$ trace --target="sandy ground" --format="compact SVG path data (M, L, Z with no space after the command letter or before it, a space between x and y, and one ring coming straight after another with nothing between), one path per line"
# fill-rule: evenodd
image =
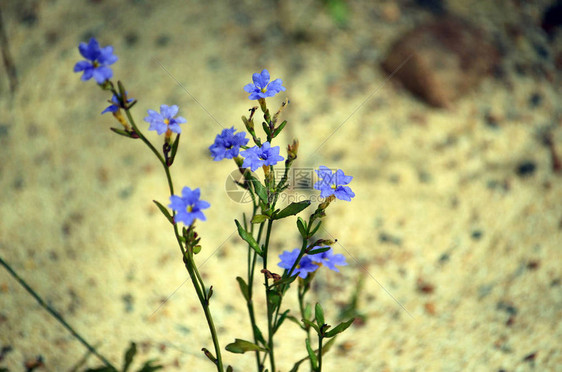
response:
M289 122L285 136L276 143L282 146L294 136L302 140L297 167L335 166L354 176L352 186L357 196L351 203L338 202L330 208L325 234L339 238L334 250L346 255L349 265L341 273L321 272L314 296L324 304L328 319L334 321L360 280L359 309L366 321L351 328L326 358L325 371L562 371L562 306L561 275L562 177L553 172L550 150L540 142L540 134L549 130L562 153L560 74L553 66L553 56L561 52L560 40L549 43L537 27L545 0L533 7L517 1L450 1L449 10L474 22L504 45L503 78L490 78L449 110L432 109L392 82L378 67L390 45L400 34L433 15L409 1L351 2L348 27L337 27L320 1L257 2L109 1L4 1L0 3L20 84L11 95L6 72L0 73L0 255L83 335L117 365L130 340L140 344L138 362L157 357L167 370L213 371L199 348L212 347L190 283L177 288L188 278L168 225L152 203L153 198L166 203L167 187L159 164L140 144L115 135L107 129L117 125L109 115L100 116L108 97L91 82L82 82L71 69L80 58L76 45L94 35L105 45L112 44L119 59L113 71L138 101L134 114L139 125L147 110L176 103L187 120L179 156L173 168L176 185L198 187L212 206L199 229L205 247L198 258L207 282L215 288L212 305L223 346L237 337L250 338L244 304L233 277L244 274L245 251L232 222L250 207L235 203L225 194L225 182L234 164L212 162L206 150L222 127L244 128L239 118L253 105L242 90L252 73L267 67L273 78L282 78L287 91L270 102L278 106L286 95L292 101L283 115ZM46 371L69 371L87 351L49 315L2 269L0 273L0 346L11 346L0 365L13 371L24 370L23 363L42 354ZM296 327L288 324L279 337L278 368L285 372L304 352L303 336ZM298 246L298 234L291 219L272 232L275 253ZM225 360L239 371L253 370L254 357L226 353ZM514 42L505 31L508 24L520 26L522 34ZM537 55L537 43L548 50L547 58ZM527 173L517 170L529 162L535 167ZM88 357L87 366L100 365L94 357ZM263 298L256 305L263 311Z

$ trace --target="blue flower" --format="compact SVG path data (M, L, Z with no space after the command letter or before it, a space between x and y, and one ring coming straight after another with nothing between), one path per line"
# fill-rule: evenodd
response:
M238 155L241 146L245 146L249 140L245 138L246 132L241 132L234 134L235 130L233 126L232 128L228 129L224 129L221 133L216 136L214 144L209 147L212 156L214 161L219 161L225 158L232 159Z
M192 190L188 187L184 187L182 190L182 196L171 195L170 199L171 203L167 206L177 212L174 219L176 223L181 222L188 226L192 224L195 219L206 220L205 214L200 210L210 208L210 203L200 199L200 190L199 188Z
M113 47L111 46L100 48L98 41L92 37L88 44L81 42L79 45L80 54L87 60L77 62L74 67L74 72L84 72L80 80L87 81L93 77L98 84L102 84L107 80L111 78L113 74L112 70L107 66L116 62L119 59L113 53Z
M269 166L277 164L277 162L285 160L284 158L278 154L280 150L279 146L271 147L269 142L264 142L261 147L262 148L255 146L249 149L242 151L240 154L245 158L242 167L245 168L250 167L252 171L256 170L260 167L264 165Z
M314 188L321 191L321 197L326 198L332 195L341 200L350 201L355 195L351 189L346 185L350 183L353 178L352 176L346 176L340 168L333 174L332 170L324 166L320 166L318 171L316 170L317 174L321 179L314 184Z
M282 79L275 79L270 84L270 74L265 68L260 74L254 73L252 77L253 81L253 84L248 84L243 88L246 92L250 93L249 99L254 100L262 98L272 97L281 91L285 91L287 89L282 86Z
M342 266L348 265L344 255L340 254L334 254L332 248L329 250L321 253L307 256L314 262L325 266L334 271L339 272L338 268L335 267L335 265ZM327 248L325 247L313 247L316 248Z
M311 259L312 256L304 255L301 259L298 266L295 269L291 275L295 275L297 274L303 279L307 277L309 273L314 272L319 266L314 263ZM279 257L281 261L278 264L278 266L284 269L289 270L291 269L298 257L300 252L300 248L296 248L291 251L284 251Z
M181 131L179 124L186 123L186 119L182 117L173 118L178 112L178 106L176 105L169 106L165 105L161 105L160 109L160 113L153 110L148 110L149 116L144 118L144 121L150 123L149 130L156 130L159 135L163 134L169 130L172 132L179 134Z
M109 106L100 113L103 114L107 112L111 112L114 113L118 111L121 108L119 104L119 98L118 96L114 94L112 97L111 101L113 104ZM133 102L134 100L133 98L129 98L128 100L127 98L127 103Z

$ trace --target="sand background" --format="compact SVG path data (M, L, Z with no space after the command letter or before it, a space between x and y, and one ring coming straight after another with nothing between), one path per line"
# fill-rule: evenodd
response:
M250 339L245 308L234 278L244 273L245 252L232 222L250 207L234 203L225 192L225 182L234 164L212 162L206 150L222 127L244 128L239 118L252 106L242 88L253 73L267 67L273 78L281 78L288 91L270 100L273 108L287 95L292 102L282 116L290 122L277 144L283 146L295 136L302 142L297 167L339 167L355 177L352 184L356 197L351 203L334 203L326 220L326 233L338 238L335 251L346 255L349 265L339 274L323 270L314 293L332 322L362 277L358 310L367 317L365 323L351 328L326 358L325 371L549 371L562 370L562 300L561 281L562 177L553 172L549 149L541 144L539 133L550 129L556 144L562 146L560 76L553 63L561 38L549 43L538 26L547 1L537 1L532 5L516 1L485 2L457 0L446 2L449 10L472 21L505 46L503 79L490 78L449 110L432 109L395 84L384 84L387 75L378 67L392 42L404 32L435 15L409 1L350 2L348 27L338 27L320 1L255 2L163 1L2 1L0 5L19 79L17 91L11 95L5 70L0 76L0 255L83 335L117 365L130 340L140 345L137 363L155 356L168 370L213 371L199 348L212 347L193 291L187 282L156 312L161 302L188 278L169 227L151 201L167 202L167 187L160 165L141 144L114 135L108 128L117 125L110 115L99 116L109 97L91 82L82 82L71 69L80 58L76 45L95 35L102 45L113 45L119 60L112 68L138 102L133 113L140 126L147 110L163 104L177 104L186 120L180 153L173 168L176 185L198 187L212 206L199 230L204 246L198 258L207 281L215 290L212 305L223 346L237 337ZM49 315L2 269L0 273L0 346L11 346L0 367L24 371L23 363L43 355L47 371L69 371L86 353L85 349ZM287 371L304 352L303 336L295 325L287 325L279 337L278 368ZM298 245L298 234L290 218L273 231L274 250L278 253ZM254 357L225 353L226 361L238 371L253 370ZM506 33L506 24L519 25L524 33L515 40ZM522 177L516 173L519 164L535 163L535 171ZM547 58L537 54L537 43L548 50ZM486 119L492 113L497 120L493 127ZM537 93L541 98L537 105L530 98ZM86 365L100 365L93 356Z

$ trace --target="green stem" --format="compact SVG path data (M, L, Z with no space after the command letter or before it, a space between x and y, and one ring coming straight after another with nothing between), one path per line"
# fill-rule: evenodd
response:
M268 340L268 352L270 361L271 371L276 372L275 365L274 351L273 336L273 314L275 310L271 303L268 295L269 291L269 280L265 275L265 280L266 302L267 306ZM263 252L263 268L267 270L267 262L269 243L272 228L273 220L269 219L268 223L265 242Z
M323 338L320 331L318 338L318 342L319 346L318 347L318 372L321 372L322 368L322 348Z
M24 288L33 297L34 297L39 304L41 306L62 325L81 343L93 354L97 357L108 367L116 371L118 369L115 367L91 345L76 331L71 327L57 311L50 306L28 285L26 281L15 272L8 263L6 263L0 256L0 263Z
M194 261L192 252L189 252L184 249L178 229L177 224L174 223L173 227L176 238L180 248L186 269L189 274L195 290L205 314L206 319L213 342L217 360L216 364L218 372L223 372L224 369L222 359L220 346L216 330L205 291L206 287ZM128 119L135 132L139 137L149 148L159 160L163 167L165 172L169 189L170 195L174 195L174 189L170 169L164 158L138 128L129 110L125 110ZM172 216L175 217L175 211L172 211Z

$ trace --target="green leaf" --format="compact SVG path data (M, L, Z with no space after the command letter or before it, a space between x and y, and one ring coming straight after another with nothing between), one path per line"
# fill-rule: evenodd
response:
M245 174L246 179L252 184L256 193L262 202L266 205L268 204L268 194L266 188L261 184L259 180L252 175L249 168Z
M258 326L254 324L253 327L254 332L256 336L257 341L263 345L266 346L266 342L264 337L261 331Z
M331 249L330 247L323 247L325 248L320 248L314 249L308 252L307 254L309 255L313 255L322 253L327 251Z
M290 310L288 309L282 313L279 317L278 321L277 322L274 326L273 333L277 333L276 332L280 327L283 323L287 317Z
M303 314L306 319L310 319L312 314L312 309L310 304L308 303L305 307Z
M137 351L135 342L131 342L129 349L126 352L124 356L123 372L127 372L130 366Z
M105 367L91 368L84 371L86 372L118 372L115 368L104 366Z
M263 222L270 218L266 215L260 214L258 214L254 216L251 221L254 224L258 224Z
M236 279L238 282L240 289L240 290L242 293L247 302L249 301L249 290L248 286L244 280L240 277L236 277Z
M324 313L320 303L316 303L315 308L315 319L318 326L321 327L325 324Z
M216 357L207 349L205 348L203 348L201 349L207 358L216 365L218 365L218 361Z
M305 340L306 344L306 348L310 359L312 364L312 369L315 370L318 368L318 360L316 355L314 351L312 350L309 339L307 339Z
M349 320L338 325L331 330L325 333L325 337L328 338L333 337L342 332L346 330L352 324L355 319L356 318L353 318Z
M303 239L307 239L308 237L307 229L307 225L305 221L300 217L298 217L297 222L297 227L299 231L299 232L303 238Z
M262 121L262 126L264 130L265 134L266 133L268 137L271 135L271 131L267 123L263 122Z
M262 251L258 244L252 235L243 228L237 220L235 220L238 230L238 232L241 238L248 243L251 248L255 250L257 254L261 256L262 255Z
M156 365L154 365L152 364L157 362L155 361L157 360L153 359L146 362L145 363L142 368L137 371L140 372L151 372L163 369L163 366L158 364Z
M287 217L291 215L295 215L299 213L303 210L310 206L311 202L310 200L307 200L299 202L294 202L289 205L285 208L273 216L273 219L281 219Z
M267 298L269 302L270 303L276 307L277 306L280 304L281 298L276 292L272 291L268 291L267 294Z
M174 160L178 149L180 139L180 135L182 134L177 134L176 138L172 146L170 158L170 162L173 163Z
M319 221L317 225L311 230L309 236L314 236L314 235L318 230L320 227L322 223L322 221Z
M234 353L242 354L248 351L266 351L265 349L255 344L248 341L236 338L235 342L228 344L225 348L226 350L231 352Z
M317 334L320 333L320 329L318 325L317 325L311 321L303 318L302 321L305 325L306 326L311 327L316 330Z
M304 326L303 325L301 321L300 321L295 317L291 315L287 315L286 319L287 318L288 319L299 326L302 329L306 331L306 327Z
M287 122L285 119L274 131L272 137L273 138L277 137L277 136L283 129L287 123Z
M167 209L167 208L162 205L162 204L155 200L153 200L153 201L159 209L161 211L171 224L174 224L174 221L172 216Z
M134 138L130 133L124 130L116 128L111 127L110 130L111 130L116 133L123 136L130 138Z

